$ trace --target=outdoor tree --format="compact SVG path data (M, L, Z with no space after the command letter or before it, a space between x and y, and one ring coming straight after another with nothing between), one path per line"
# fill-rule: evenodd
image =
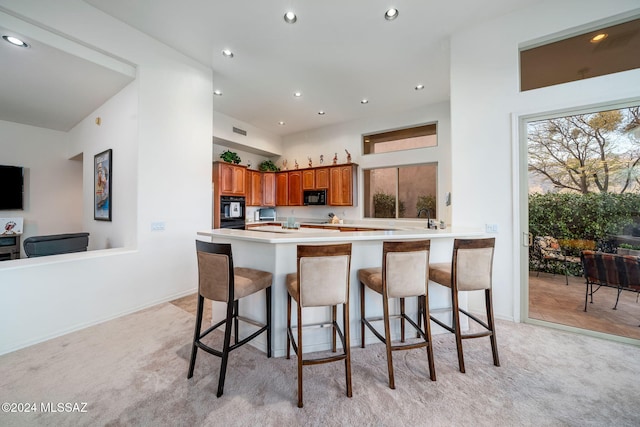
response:
M639 107L630 108L557 118L530 123L528 130L529 171L542 177L558 190L578 192L584 194L596 192L601 193L612 192L621 193L635 191L640 187L640 177L638 169L640 162L640 142L636 134L628 130L636 129L640 121Z

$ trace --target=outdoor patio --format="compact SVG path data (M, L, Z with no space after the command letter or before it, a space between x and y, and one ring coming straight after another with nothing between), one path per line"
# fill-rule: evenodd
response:
M626 291L621 292L617 310L612 309L615 303L617 290L613 288L601 287L594 295L593 304L588 303L587 312L584 312L585 290L585 278L569 276L569 284L565 285L565 276L560 274L540 273L538 278L535 271L531 271L529 275L529 317L535 319L636 339L640 339L640 302L636 302L637 293Z

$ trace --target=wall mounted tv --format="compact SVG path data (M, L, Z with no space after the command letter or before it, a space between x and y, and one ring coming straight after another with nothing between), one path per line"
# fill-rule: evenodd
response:
M0 210L23 210L23 167L7 166L0 165Z

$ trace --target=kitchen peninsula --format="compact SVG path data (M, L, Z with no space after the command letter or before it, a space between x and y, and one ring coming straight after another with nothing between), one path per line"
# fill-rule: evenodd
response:
M470 238L484 236L480 230L451 228L439 230L414 227L390 227L384 230L337 232L333 230L302 228L294 230L279 229L275 228L260 231L228 229L216 229L198 232L198 240L232 244L234 265L259 269L273 273L272 297L273 351L276 358L285 355L286 345L286 308L287 294L285 282L286 274L295 272L297 257L296 248L298 244L323 244L352 243L350 287L350 310L351 346L359 345L361 339L359 324L360 319L358 269L380 266L382 259L382 241L431 239L430 262L450 262L454 238ZM329 349L331 345L330 328L305 330L305 351L317 351ZM448 313L438 313L438 309L450 307L450 294L444 287L429 286L429 292L431 314L450 322ZM239 311L259 321L266 319L263 295L253 295L243 299ZM305 324L325 321L331 315L328 307L304 309ZM366 294L367 312L382 314L382 300ZM213 320L224 318L224 304L213 302ZM407 313L416 313L415 301L406 300ZM257 338L254 345L262 351L266 351L266 341ZM241 324L240 336L246 336L252 328ZM367 343L378 342L368 331L365 339ZM399 303L394 300L393 312L398 312ZM399 326L391 324L396 327L393 332L398 333ZM442 331L434 325L433 332ZM461 306L466 305L466 300L461 299Z

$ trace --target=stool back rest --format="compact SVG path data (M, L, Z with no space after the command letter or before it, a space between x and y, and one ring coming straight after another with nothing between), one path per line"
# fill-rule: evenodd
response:
M452 282L458 291L466 291L490 289L492 284L492 272L493 258L495 243L495 238L490 238L486 239L454 239L453 264L453 275Z
M197 256L198 260L199 284L199 294L208 299L216 301L226 302L234 300L234 281L232 253L230 244L219 244L200 241L196 241Z
M640 289L640 261L638 257L626 255L620 255L598 252L589 250L581 251L581 259L584 271L585 277L589 282L596 283L600 283L615 286L620 286L633 289Z
M421 241L395 242L383 242L383 268L382 272L383 288L383 292L387 298L400 298L426 295L428 283L429 273L428 266L429 262L430 240L423 240Z
M326 245L297 245L298 266L297 271L301 307L324 306L330 306L349 303L350 260L351 256L351 244Z

